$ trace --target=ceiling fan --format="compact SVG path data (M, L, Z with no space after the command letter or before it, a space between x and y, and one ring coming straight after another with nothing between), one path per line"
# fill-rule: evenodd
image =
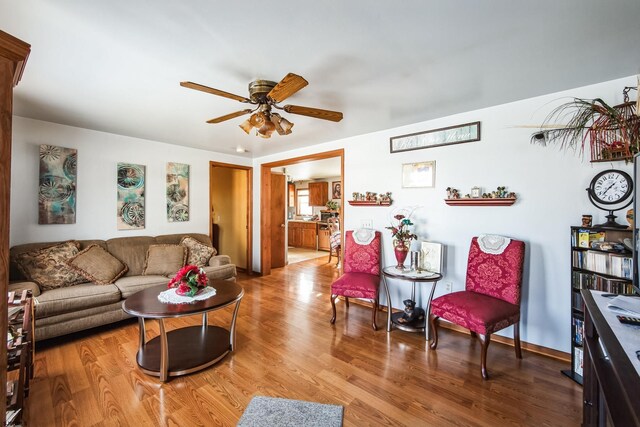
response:
M249 98L237 95L188 81L180 82L181 86L235 100L244 103L255 105L255 107L238 111L208 120L207 123L220 123L246 114L253 113L249 118L239 125L248 135L254 127L256 130L256 134L264 138L269 138L275 129L280 135L290 135L293 124L272 109L282 110L288 113L301 115L330 121L339 122L344 117L341 112L320 109L293 105L285 105L281 108L278 104L309 84L303 77L289 72L279 83L266 80L256 80L248 84Z

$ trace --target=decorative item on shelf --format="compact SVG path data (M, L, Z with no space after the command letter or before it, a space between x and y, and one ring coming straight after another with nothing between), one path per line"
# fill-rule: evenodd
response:
M471 197L474 198L480 198L482 193L481 188L477 186L476 186L471 189Z
M584 152L584 145L588 137L590 142L591 162L612 161L631 161L634 154L640 152L640 118L637 114L636 107L636 101L629 101L629 90L638 90L634 87L625 87L623 91L624 103L611 107L600 98L592 99L583 99L577 98L554 109L545 119L540 130L532 135L531 142L545 145L549 142L558 142L563 149L570 148ZM560 120L569 117L569 122L565 125L549 124Z
M629 206L633 201L633 181L630 175L623 171L613 169L609 169L600 172L594 176L587 189L588 197L591 203L599 209L609 212L606 223L597 225L602 227L623 228L627 228L627 226L616 222L614 212L621 210ZM611 205L620 205L615 208Z
M627 211L626 218L629 224L629 229L633 229L634 227L634 209L630 209Z
M592 225L592 215L584 214L586 215L582 215L582 227L591 227Z
M388 192L379 194L372 192L367 192L364 194L357 192L353 192L352 195L353 200L348 201L349 204L353 206L390 206L393 201L391 197L392 192Z
M398 223L385 228L390 229L393 239L394 252L397 262L396 268L399 270L404 270L404 262L408 254L411 242L413 239L417 239L417 235L412 233L409 229L410 226L414 225L409 218L402 214L398 214L393 217Z
M479 196L475 196L474 194L479 194L481 188L477 187L473 187L470 194L466 194L462 197L457 189L451 187L447 187L447 197L445 200L445 204L453 206L509 206L515 203L517 196L515 192L507 192L506 187L504 186L499 186L496 190L490 193L484 193Z
M196 295L208 285L208 278L204 270L194 265L187 265L179 270L175 276L171 280L168 285L168 288L177 288L175 292L178 295L192 297Z
M447 190L447 198L450 199L459 199L460 197L459 190L451 187L447 187L446 192Z

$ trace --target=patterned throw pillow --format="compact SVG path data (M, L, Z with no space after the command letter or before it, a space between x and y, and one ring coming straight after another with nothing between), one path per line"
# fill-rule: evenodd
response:
M188 252L187 259L187 264L195 265L199 267L204 267L208 265L209 259L217 253L216 249L210 246L206 245L191 237L187 236L182 239L180 243L187 248Z
M73 270L80 274L88 280L97 284L112 284L128 271L128 267L99 245L93 244L88 247L67 262L68 266Z
M161 275L171 277L175 275L185 264L187 249L183 246L179 245L161 244L156 245L150 245L147 254L143 275Z
M85 278L67 266L66 262L78 254L79 243L75 241L68 241L53 246L33 251L20 254L15 257L15 261L18 267L27 279L38 284L42 291L46 290L70 286L86 282Z

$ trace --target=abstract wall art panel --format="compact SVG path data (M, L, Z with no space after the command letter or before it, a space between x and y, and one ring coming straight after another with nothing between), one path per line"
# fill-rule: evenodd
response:
M166 196L167 216L168 222L184 222L189 220L189 165L169 162L167 165L166 190Z
M39 150L39 201L38 224L76 224L76 198L77 150L49 145L40 145Z
M118 163L117 168L117 229L120 230L145 229L145 166L126 163Z

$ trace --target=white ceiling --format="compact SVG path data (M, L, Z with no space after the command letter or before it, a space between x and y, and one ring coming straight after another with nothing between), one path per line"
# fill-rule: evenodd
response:
M85 128L228 153L240 145L250 150L244 156L255 157L416 122L635 74L640 68L640 0L547 0L524 2L505 0L461 0L457 1L411 0L399 2L376 0L326 1L283 0L274 2L195 0L186 2L172 1L0 0L0 29L33 44L24 79L15 91L15 111L17 115ZM258 78L278 81L290 71L305 77L310 85L284 102L344 112L344 120L337 123L284 113L295 124L292 135L263 139L241 131L242 117L219 124L206 124L205 120L245 108L236 101L180 87L179 81L189 80L246 97L248 82Z

